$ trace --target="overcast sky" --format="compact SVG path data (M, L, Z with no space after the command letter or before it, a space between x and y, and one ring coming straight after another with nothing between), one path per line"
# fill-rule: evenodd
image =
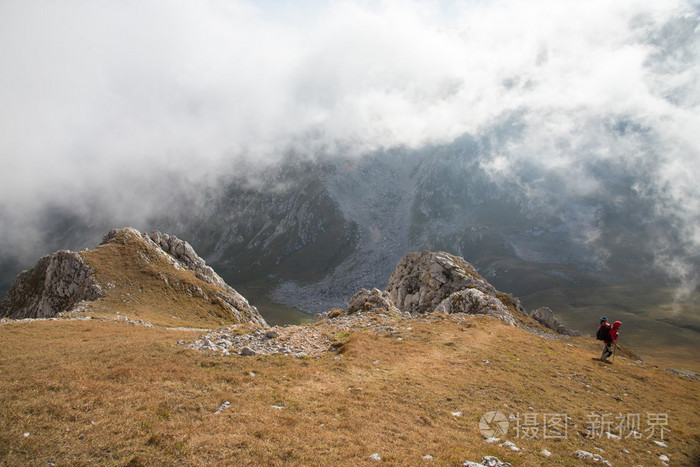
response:
M175 173L183 184L213 183L222 174L235 173L240 163L273 164L290 149L309 156L358 155L375 149L445 143L465 133L482 137L517 115L519 134L497 143L481 165L494 175L515 174L524 166L544 172L560 170L572 174L571 194L582 197L596 189L596 180L580 168L592 161L609 161L638 175L640 196L653 197L657 210L672 213L688 254L700 252L700 51L698 3L679 0L503 1L305 1L165 0L137 1L0 0L0 247L6 250L31 241L30 231L41 208L49 203L87 212L99 203L102 211L119 219L139 218L156 210L160 200L145 196L173 180L162 175ZM527 185L523 191L537 197L538 186Z

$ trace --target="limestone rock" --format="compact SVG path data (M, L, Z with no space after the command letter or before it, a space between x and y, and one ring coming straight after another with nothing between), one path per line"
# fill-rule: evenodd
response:
M534 311L531 315L532 318L549 329L551 329L560 334L575 337L581 336L580 332L570 329L559 323L551 309L547 307L541 307Z
M500 300L479 290L474 288L457 291L446 298L435 308L435 312L447 314L459 313L472 314L486 314L497 318L509 324L515 325L515 321L512 315Z
M479 275L474 267L462 258L443 252L424 251L419 253L415 252L409 253L402 258L390 278L387 288L390 297L394 303L400 310L412 313L424 314L432 312L446 299L454 293L470 289L474 289L501 302L506 309L510 304L518 313L527 314L518 300L505 294L499 293L495 288Z
M511 464L507 462L501 461L496 457L492 456L483 456L480 462L466 461L462 466L469 467L511 467Z
M596 463L601 463L609 466L612 464L603 458L600 454L594 454L590 452L582 450L578 450L574 452L573 451L572 456L578 458L578 459L589 460Z
M52 317L61 312L68 311L82 301L92 301L104 296L103 290L94 278L94 269L87 265L79 253L62 250L52 254L42 257L38 262L35 267L20 274L0 306L0 317L7 317L15 319L30 318L45 318Z
M349 301L346 313L349 314L366 311L394 312L398 312L398 310L394 304L388 292L379 290L375 288L371 291L363 288L354 295Z

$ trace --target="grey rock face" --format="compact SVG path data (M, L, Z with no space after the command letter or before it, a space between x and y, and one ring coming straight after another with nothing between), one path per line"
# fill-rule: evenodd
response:
M381 309L392 312L398 312L398 310L394 304L388 292L375 288L371 291L363 288L354 295L349 301L346 311L349 314L365 311L376 310Z
M62 250L52 254L42 257L33 269L22 272L17 279L0 306L0 317L7 317L15 319L30 318L45 318L52 317L61 312L68 311L83 300L89 301L97 299L105 295L94 277L94 269L87 265L79 253Z
M569 329L560 323L554 316L554 314L550 308L546 307L541 307L534 311L531 316L535 320L546 327L560 334L575 337L581 336L580 332Z
M472 314L487 314L495 317L509 324L514 325L515 321L512 315L500 300L479 290L474 288L457 291L446 298L435 308L435 312L447 314L459 313Z
M429 313L434 311L443 301L454 293L469 289L477 289L488 295L495 295L497 290L479 275L473 266L463 259L444 252L423 251L419 253L409 253L402 258L388 281L387 292L394 303L399 309L412 313Z

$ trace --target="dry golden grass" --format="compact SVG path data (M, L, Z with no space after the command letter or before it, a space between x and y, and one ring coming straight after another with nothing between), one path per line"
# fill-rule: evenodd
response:
M155 325L216 327L237 322L222 305L220 299L216 298L218 288L197 278L193 271L176 269L141 238L132 238L123 234L116 241L99 247L90 251L82 253L87 263L95 268L97 281L107 290L107 296L91 304L90 315L97 317L114 317L119 310L120 315L133 319L146 321Z
M601 347L593 339L577 338L563 342L546 340L489 318L450 317L431 322L410 320L411 330L400 337L353 332L339 350L316 359L298 359L280 356L224 357L204 354L175 345L178 340L197 337L196 332L95 321L46 321L0 324L0 465L170 465L375 465L367 456L377 452L388 465L423 465L423 455L435 456L434 465L455 465L490 454L517 465L587 465L570 456L577 448L599 453L616 465L659 465L658 454L667 453L674 465L694 465L700 444L699 383L617 355L613 366L594 361ZM570 426L566 440L508 438L524 449L519 454L486 442L478 430L479 417L491 410L513 413L567 413L578 426ZM643 418L647 412L668 414L667 450L660 448L647 439L590 439L582 436L589 413L641 413ZM554 454L547 460L538 454L545 447ZM214 413L225 400L232 404L220 414Z

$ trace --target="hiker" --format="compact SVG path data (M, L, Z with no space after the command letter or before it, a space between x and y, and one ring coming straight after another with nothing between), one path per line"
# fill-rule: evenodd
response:
M606 362L608 357L610 357L613 353L613 345L619 335L618 329L621 325L620 320L613 323L612 328L605 317L601 317L600 324L597 334L597 340L603 340L605 344L601 356L601 361Z

